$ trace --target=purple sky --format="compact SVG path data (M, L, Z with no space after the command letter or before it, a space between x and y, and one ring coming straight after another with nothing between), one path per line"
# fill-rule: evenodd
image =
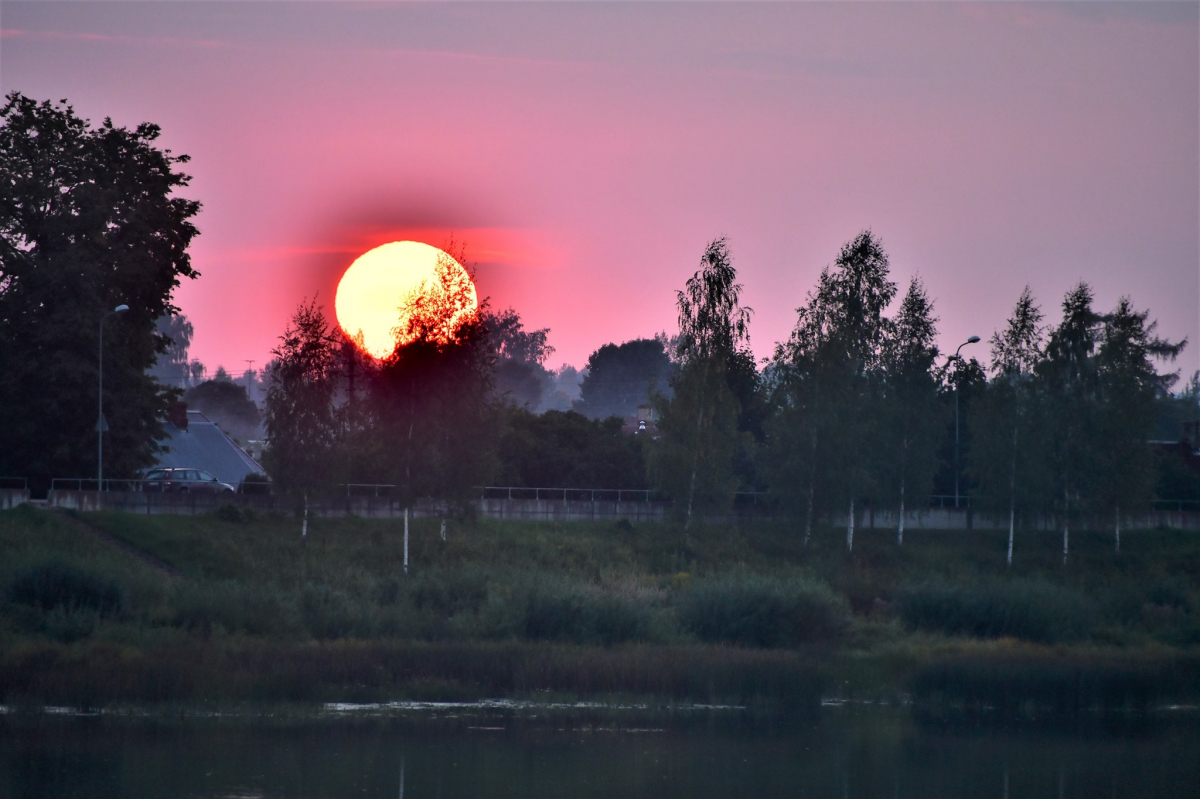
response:
M204 203L193 255L202 277L178 291L177 302L197 327L192 356L240 373L247 358L263 363L296 304L316 292L330 313L337 277L362 250L396 238L416 238L439 246L453 233L477 264L480 293L519 310L529 327L551 327L552 362L582 365L595 347L675 328L674 292L696 268L707 240L728 235L753 319L752 344L761 356L786 337L807 291L842 243L869 226L883 239L900 286L919 273L936 302L944 351L972 335L991 336L1028 282L1053 322L1062 294L1080 278L1091 283L1104 310L1125 293L1159 320L1161 334L1191 340L1179 367L1187 374L1200 366L1200 5L1193 3L680 4L20 3L0 4L0 88L40 98L68 98L84 117L161 124L164 146L192 156L189 196Z

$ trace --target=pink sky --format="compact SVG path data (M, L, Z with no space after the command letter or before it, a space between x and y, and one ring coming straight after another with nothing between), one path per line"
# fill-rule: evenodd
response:
M707 240L728 235L753 319L752 344L761 356L787 336L806 293L842 243L869 226L885 241L897 283L919 273L937 302L943 350L1002 326L1023 285L1029 284L1053 322L1066 288L1083 278L1094 286L1102 310L1126 293L1159 320L1162 334L1191 341L1179 366L1187 373L1200 367L1200 68L1196 3L677 4L23 3L0 4L0 88L40 98L69 98L81 115L129 126L148 120L162 125L164 146L192 156L189 196L204 203L192 256L203 277L180 288L176 301L197 327L192 356L240 373L247 358L263 364L296 304L317 292L330 314L337 276L369 247L400 237L442 244L453 231L477 265L480 292L501 308L513 304L530 327L551 327L552 363L584 364L595 347L675 328L674 293L694 271Z

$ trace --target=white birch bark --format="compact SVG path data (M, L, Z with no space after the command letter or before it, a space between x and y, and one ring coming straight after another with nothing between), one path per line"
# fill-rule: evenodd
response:
M852 550L855 521L855 499L852 497L849 504L849 512L847 524L847 546L848 552Z
M409 558L409 509L405 507L404 514L404 529L403 552L403 560L404 574L408 576Z
M1010 502L1010 514L1008 536L1008 541L1006 561L1006 566L1011 567L1012 561L1015 520L1015 504Z
M307 492L304 493L304 508L302 524L302 540L306 540L308 521L308 509Z
M905 486L902 479L900 490L900 498L897 542L899 547L903 545L903 541L905 522Z

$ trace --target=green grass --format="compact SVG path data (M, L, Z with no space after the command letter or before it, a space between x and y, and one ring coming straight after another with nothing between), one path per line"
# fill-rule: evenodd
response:
M1087 665L1098 705L1138 704L1137 696L1165 697L1143 686L1161 674L1172 696L1195 696L1200 624L1200 535L1175 531L1126 531L1118 557L1107 532L1072 532L1072 558L1064 568L1056 532L1018 533L1013 568L1004 566L1005 533L911 530L899 549L890 530L859 530L849 554L840 530L819 529L806 549L796 529L784 524L701 526L688 531L671 524L450 520L444 542L436 519L413 520L405 576L402 520L312 519L302 541L298 519L280 516L149 516L110 512L75 517L21 508L0 516L0 700L115 701L389 698L424 692L464 695L537 691L637 693L673 698L790 701L824 692L864 696L916 695L924 702L968 701L1004 685L1004 669L1027 676L1011 683L1040 702L1069 682L1063 661ZM91 524L179 571L175 578L95 535Z

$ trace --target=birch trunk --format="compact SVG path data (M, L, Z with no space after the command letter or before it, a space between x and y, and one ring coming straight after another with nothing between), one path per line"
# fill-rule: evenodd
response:
M304 493L304 507L302 525L302 540L306 540L308 521L308 507L307 492Z
M404 514L404 530L403 553L403 564L405 577L408 575L409 559L409 509L405 507Z
M707 381L707 365L706 363L702 373L701 390L698 396L699 408L697 422L697 437L694 444L694 452L688 497L687 512L685 524L685 531L689 530L692 519L694 498L698 467L700 442L703 426L703 418L704 414L703 397Z
M898 524L898 536L897 540L898 546L902 546L904 533L905 519L905 484L902 479L900 490L899 519Z
M1010 502L1010 513L1006 562L1007 567L1011 568L1012 561L1015 521L1015 505Z
M848 552L852 551L853 540L855 521L855 499L852 497L849 504L849 512L847 524L847 546Z
M1064 490L1064 508L1063 531L1063 565L1065 566L1068 560L1069 544L1069 490Z
M1011 568L1015 525L1015 479L1018 445L1018 427L1014 424L1013 433L1013 447L1010 465L1010 513L1007 555L1006 565Z

